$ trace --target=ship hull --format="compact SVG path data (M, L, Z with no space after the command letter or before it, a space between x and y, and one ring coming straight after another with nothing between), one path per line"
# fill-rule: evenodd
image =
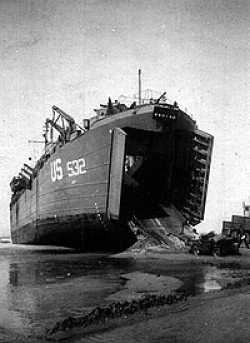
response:
M24 244L54 245L71 247L87 251L120 251L129 246L135 239L129 229L121 223L113 222L107 218L106 212L108 191L111 139L110 135L95 135L91 133L91 137L87 137L88 133L86 135L64 147L53 155L53 159L47 161L34 181L31 190L25 190L15 203L11 203L11 234L13 243ZM70 161L81 161L77 171Z
M13 197L10 206L11 235L13 243L30 244L46 244L72 247L86 251L119 251L125 249L135 241L135 237L129 228L128 223L135 214L142 217L153 214L157 201L166 205L173 203L181 212L186 205L190 192L189 184L191 180L190 162L194 158L191 147L192 143L192 138L196 129L195 122L183 112L179 112L179 117L173 122L172 112L169 120L158 118L155 112L155 106L148 106L137 111L131 110L100 121L92 129L68 143L55 149L48 159L42 160L37 175L33 177L30 189L25 189ZM133 178L125 171L125 161L126 157L139 160ZM202 194L202 203L197 205L202 213L195 216L200 219L204 212L204 193L207 187L208 175L204 180L205 187ZM186 214L190 217L195 210L188 207Z
M12 232L12 243L17 244L44 245L62 246L69 247L83 251L96 251L103 252L108 251L117 252L122 251L135 242L135 237L129 229L125 226L108 223L109 227L105 227L99 221L97 217L92 215L85 214L84 215L61 217L56 220L52 220L49 218L37 222L29 223Z

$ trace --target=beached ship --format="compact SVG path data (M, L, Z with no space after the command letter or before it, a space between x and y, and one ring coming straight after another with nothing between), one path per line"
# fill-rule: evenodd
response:
M187 225L194 226L202 221L204 214L213 142L213 136L198 129L196 122L175 103L169 105L162 96L157 99L152 99L147 103L134 103L129 107L116 101L114 104L110 99L107 105L103 105L97 110L95 118L85 120L82 128L76 124L74 119L56 106L52 108L52 119L46 119L45 144L45 151L34 167L25 164L18 176L14 177L11 182L12 196L10 208L11 235L13 243L36 244L49 244L75 247L84 250L121 250L132 244L135 238L130 226L140 226L152 234L166 227L170 230L181 231Z

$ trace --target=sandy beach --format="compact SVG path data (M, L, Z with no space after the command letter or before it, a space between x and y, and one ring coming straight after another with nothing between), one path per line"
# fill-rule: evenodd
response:
M232 274L217 279L220 286L216 288L212 282L207 287L201 294L192 294L187 292L187 296L171 304L159 305L153 305L145 310L141 309L131 314L124 314L94 322L84 328L79 326L56 331L46 338L54 340L60 340L65 339L71 342L115 342L119 343L146 342L212 342L248 342L250 333L248 320L250 313L250 277L248 270L250 263L250 252L243 248L240 256L231 256L218 258L202 256L198 258L188 254L182 253L159 254L155 253L143 254L134 254L134 259L149 259L154 267L160 269L170 263L178 268L180 264L187 268L191 265L199 265L222 266L229 271L233 270ZM110 296L109 300L113 302L132 301L148 294L175 294L176 290L180 290L182 283L177 278L163 277L159 274L144 274L136 272L122 276L128 279L125 289ZM115 257L122 258L128 257L127 252Z
M7 343L39 343L48 341L81 342L159 342L248 342L250 331L248 323L250 308L250 250L241 248L241 255L221 257L205 256L196 256L183 252L144 251L140 253L125 252L118 255L82 254L67 249L42 247L2 245L0 257L1 275L0 342Z

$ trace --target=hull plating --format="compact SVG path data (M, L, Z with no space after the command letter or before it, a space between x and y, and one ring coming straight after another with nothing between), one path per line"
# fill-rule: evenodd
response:
M194 225L203 219L212 145L212 139L207 134L195 143L196 123L183 112L178 110L178 115L175 121L169 121L161 118L152 105L105 118L95 124L91 130L55 150L48 158L44 160L36 175L32 178L31 187L13 196L10 207L10 216L12 240L14 243L35 244L49 244L67 246L88 250L123 250L135 240L127 225L139 203L143 203L143 211L139 208L137 214L146 216L161 203L167 206L171 203ZM123 132L122 139L117 138L116 149L114 145L114 132L118 128ZM130 171L125 172L125 157L135 162ZM158 111L167 113L164 107L156 106ZM198 147L200 156L195 156ZM115 221L112 217L113 209L115 213ZM149 199L144 206L145 199Z

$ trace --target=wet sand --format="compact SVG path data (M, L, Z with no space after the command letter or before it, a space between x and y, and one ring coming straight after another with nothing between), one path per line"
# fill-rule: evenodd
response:
M71 342L115 342L119 343L146 342L226 342L249 342L250 329L248 320L250 313L250 276L249 272L250 252L244 249L241 256L230 256L222 258L206 257L196 257L184 254L149 254L146 259L153 259L158 265L162 263L183 264L187 266L191 264L217 265L233 271L229 277L217 277L217 288L212 277L204 280L207 286L201 294L191 294L180 302L162 306L153 306L145 311L138 311L134 314L111 319L107 318L100 323L86 328L74 328L61 335L55 335L54 339L66 339ZM128 287L126 291L120 292L129 300L138 298L133 289L141 289L143 283L148 292L171 294L173 290L181 289L176 278L164 278L155 287L151 287L151 282L157 280L148 276L137 273L131 274L132 279L128 284L133 284L133 287ZM142 254L135 254L134 259L145 259ZM129 256L126 252L116 257L122 258ZM113 297L117 301L122 299Z
M43 342L47 339L65 338L69 342L150 342L249 342L245 338L250 336L247 322L250 306L250 250L242 249L242 256L215 257L205 256L196 257L185 253L163 253L149 252L140 254L124 253L115 256L79 254L71 251L44 248L9 247L5 246L0 252L1 277L0 342ZM80 318L85 316L96 308L111 306L127 302L127 307L149 296L159 297L174 294L176 290L186 291L189 296L169 305L155 306L154 302L147 308L139 308L134 312L103 319L86 328L81 327L68 329L59 336L54 335L46 336L47 330L68 318Z
M123 301L127 300L128 301L135 300L139 299L148 294L157 294L155 295L165 294L163 295L169 294L173 291L181 287L183 283L176 278L139 272L131 272L133 273L124 274L120 276L126 280L126 288L107 297L107 301Z
M186 302L171 306L165 306L162 308L153 308L145 314L136 315L125 321L116 322L116 327L111 327L106 331L102 327L102 331L76 338L72 342L82 343L95 342L105 342L130 343L134 342L155 343L164 343L169 342L184 343L222 343L227 342L238 343L245 343L249 342L250 328L249 329L250 307L250 287L245 287L240 290L221 291L210 294L205 294L190 298Z

